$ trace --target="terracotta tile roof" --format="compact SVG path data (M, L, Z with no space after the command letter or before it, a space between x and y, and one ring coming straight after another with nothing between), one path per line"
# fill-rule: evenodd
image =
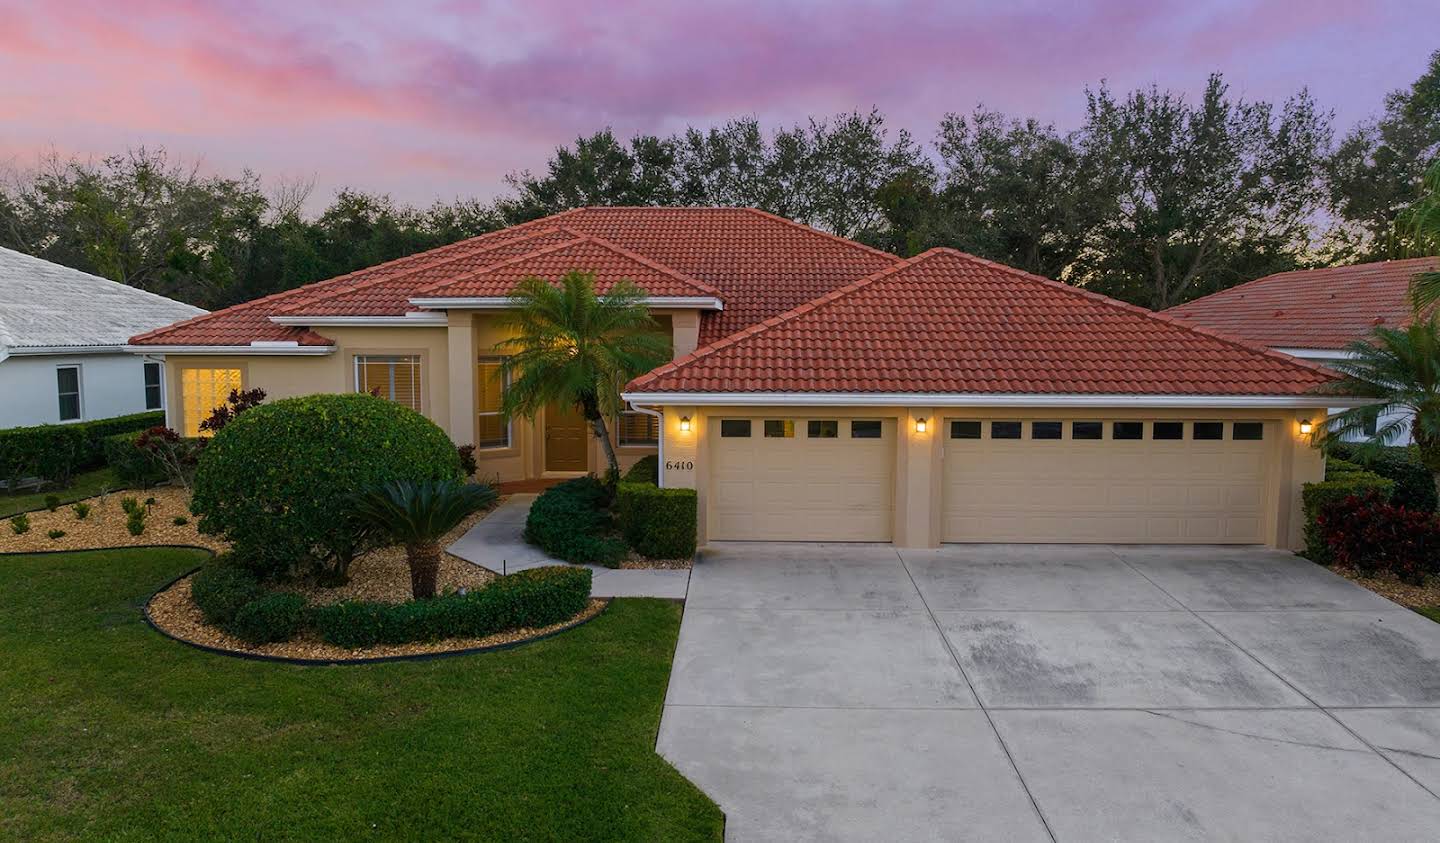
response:
M1323 368L1186 325L1168 317L952 250L935 249L710 345L631 382L627 392L761 392L1204 395L1300 395L1331 380Z
M461 278L442 280L416 289L412 295L417 298L506 297L523 280L530 277L554 280L573 270L592 272L596 278L596 291L603 294L618 281L625 279L632 281L653 297L718 297L719 293L714 287L597 237L576 235L568 229L559 229L569 235L568 239L547 247L536 249L475 271Z
M330 344L324 337L303 329L270 324L270 315L399 315L416 309L407 302L418 291L462 280L495 263L562 243L573 237L594 237L645 265L652 283L700 285L723 300L724 310L703 315L700 341L708 343L898 262L898 257L750 208L704 208L601 207L573 210L232 307L173 327L132 338L138 344L175 345L244 345L253 340L292 340L311 345Z
M1279 273L1258 279L1167 310L1168 315L1269 347L1321 350L1340 349L1367 334L1377 324L1399 327L1409 323L1412 313L1408 298L1409 283L1415 274L1440 268L1440 256Z

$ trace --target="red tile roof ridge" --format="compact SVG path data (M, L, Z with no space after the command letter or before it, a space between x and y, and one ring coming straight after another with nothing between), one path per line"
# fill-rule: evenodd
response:
M280 309L287 315L304 315L303 310L297 312L294 308L301 308L381 284L395 282L400 275L383 275L340 289L332 289L332 283L360 273L366 273L400 261L425 255L429 251L416 253L371 267L359 270L292 290L298 292L324 284L324 289L316 291L315 295L303 302L297 302ZM417 266L405 272L423 271L470 258L550 234L557 231L563 231L578 237L583 236L563 226L541 227L517 237L497 241L481 248L477 251L461 252L429 262L418 262ZM516 226L464 239L448 245L455 246L484 239L490 235L504 231L514 231ZM459 278L483 271L505 261L497 261ZM431 286L442 283L447 284L459 279L452 279L442 282L432 282ZM570 241L562 245L569 245L576 241Z
M1279 352L1265 346L1188 322L1163 312L1155 311L1079 287L1051 279L954 249L940 247L924 253L939 251L952 253L964 259L1045 284L1072 294L1083 296L1110 307L1127 310L1140 315L1189 330L1242 349L1318 372L1332 378L1337 376L1334 371L1322 365Z
M455 278L434 282L419 289L411 297L419 298L424 293L433 294L428 297L441 298L445 296L433 295L447 287L464 282L500 269L588 242L673 278L703 294L719 297L719 291L709 284L602 238L562 226L557 226L552 229L574 235L576 239L545 247L494 263ZM517 241L506 241L508 245Z

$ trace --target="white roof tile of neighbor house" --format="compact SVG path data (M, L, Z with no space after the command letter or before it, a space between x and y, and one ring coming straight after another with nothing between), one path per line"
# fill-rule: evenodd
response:
M133 335L207 313L200 308L12 250L0 247L0 349L67 347L122 346Z

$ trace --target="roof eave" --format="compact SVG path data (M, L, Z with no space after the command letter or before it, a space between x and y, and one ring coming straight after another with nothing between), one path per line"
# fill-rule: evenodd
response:
M630 403L648 405L799 406L811 407L858 406L1005 407L1055 407L1098 408L1122 406L1127 408L1296 409L1357 406L1374 403L1374 399L1323 395L1148 395L1124 394L883 393L704 392L624 392L621 397Z
M124 351L134 354L160 354L222 356L316 356L332 354L337 348L332 345L320 346L276 343L272 344L231 346L227 345L159 345L131 344L123 347Z
M415 306L430 309L467 309L494 310L511 309L515 307L515 302L510 296L499 297L426 297L409 299L409 303ZM723 310L723 302L717 297L700 296L688 297L660 296L647 296L639 301L648 307L659 308L711 310L716 311Z

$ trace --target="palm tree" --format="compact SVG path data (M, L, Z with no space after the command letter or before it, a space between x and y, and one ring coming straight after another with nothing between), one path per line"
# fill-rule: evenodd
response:
M617 417L623 408L619 392L628 381L670 359L670 340L661 333L643 301L647 293L623 279L602 296L595 295L593 273L571 271L562 277L558 285L533 277L523 280L511 294L512 309L503 321L516 335L498 344L496 352L507 355L501 369L510 376L510 385L502 401L502 412L532 418L546 405L574 406L589 423L606 456L610 477L619 476L618 462L611 443L606 419Z
M1349 357L1327 364L1343 376L1326 390L1339 394L1376 399L1375 403L1345 411L1331 418L1327 426L1325 443L1335 443L1364 430L1382 414L1396 413L1399 417L1377 428L1369 440L1372 447L1392 443L1403 435L1408 422L1422 462L1431 473L1440 491L1440 328L1433 313L1403 329L1376 327L1368 339L1354 342L1347 347Z
M493 503L497 496L495 488L484 484L466 484L451 480L420 482L392 482L357 497L353 503L355 515L372 529L387 536L395 543L405 545L414 599L425 599L435 596L441 552L440 539L470 514Z
M1424 256L1440 254L1440 158L1427 169L1424 179L1422 197L1399 215L1396 221L1396 239L1406 254ZM1411 284L1411 296L1416 312L1423 312L1440 300L1440 270L1417 274Z

